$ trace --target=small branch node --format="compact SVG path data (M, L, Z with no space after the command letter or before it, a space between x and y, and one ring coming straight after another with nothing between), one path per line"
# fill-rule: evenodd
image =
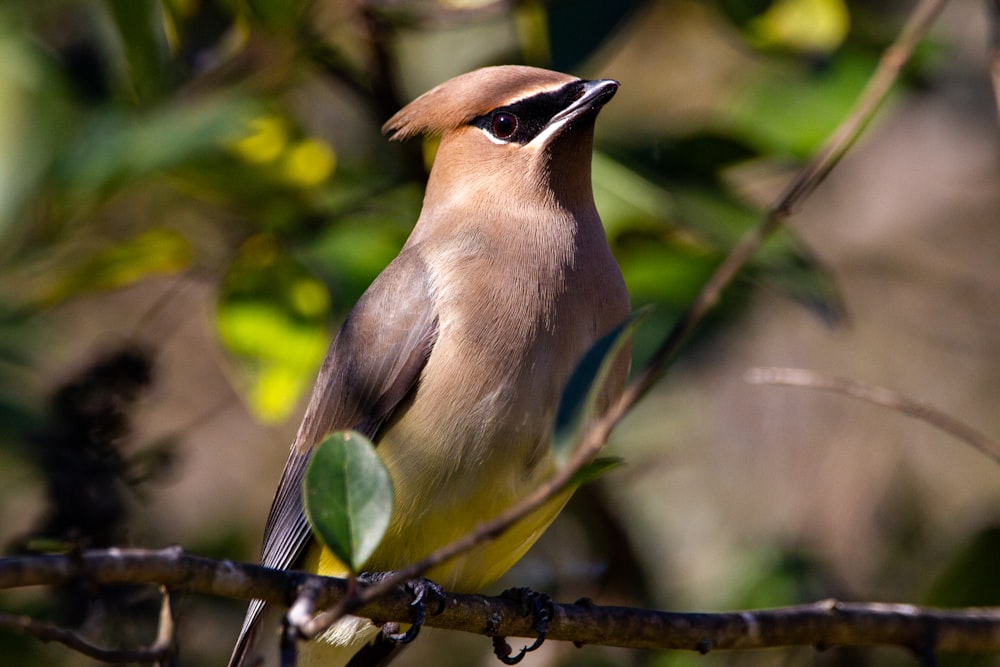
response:
M306 639L312 639L316 634L306 631L312 620L318 599L321 592L321 587L315 580L309 579L301 587L297 597L286 613L286 621L289 628L298 637Z

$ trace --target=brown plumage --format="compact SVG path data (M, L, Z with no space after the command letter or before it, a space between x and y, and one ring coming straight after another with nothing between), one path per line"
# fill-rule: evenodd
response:
M346 568L312 541L302 514L299 484L312 447L332 430L356 428L372 438L393 477L396 504L389 530L365 569L376 571L400 567L457 538L511 505L551 473L550 434L560 394L573 368L592 343L628 316L629 299L593 202L590 174L594 120L600 107L616 93L616 81L586 82L568 75L533 68L508 66L479 69L441 84L402 109L382 129L394 139L440 133L441 141L428 182L422 212L406 245L355 305L331 346L283 474L266 527L262 561L272 567L296 567L333 576L344 575ZM567 492L498 538L427 574L447 589L472 592L492 582L517 561L545 529L569 497ZM378 634L367 620L350 618L334 626L322 640L303 647L302 664L341 665ZM242 664L261 621L262 602L252 603L230 664ZM606 406L620 394L628 367L627 350L618 359L601 403Z

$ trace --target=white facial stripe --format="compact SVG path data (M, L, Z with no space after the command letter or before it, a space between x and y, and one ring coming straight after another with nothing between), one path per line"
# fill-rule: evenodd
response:
M487 130L483 128L477 127L475 128L483 133L490 141L497 145L507 145L513 143L499 138L494 136Z
M562 128L576 116L572 115L563 118L557 122L549 124L546 128L536 135L527 145L530 147L541 147L546 145L551 137L561 131Z

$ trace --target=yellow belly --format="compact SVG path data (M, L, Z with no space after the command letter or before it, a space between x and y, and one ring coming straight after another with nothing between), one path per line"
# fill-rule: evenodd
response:
M425 576L453 592L473 592L481 590L498 579L523 556L559 513L572 494L570 488L516 524L497 539L479 545L470 551L432 569ZM394 517L387 535L365 567L370 571L386 571L400 568L463 536L496 514L495 501L489 498L474 498L473 502L429 512L414 521L405 516ZM302 568L326 576L344 576L349 569L326 548L315 542L308 552Z
M521 558L559 513L572 494L570 488L513 526L498 538L482 544L426 573L427 578L453 592L475 592L493 583ZM461 506L427 513L418 520L409 522L406 517L396 517L390 530L366 567L370 571L386 571L400 568L459 538L496 514L487 516L480 512L475 501ZM302 645L299 656L302 667L335 667L346 664L354 653L363 645L373 640L379 630L367 620L349 616L338 622L318 641ZM347 574L348 568L326 548L315 541L306 553L303 569L320 575L341 577ZM479 498L481 505L494 506L491 498Z

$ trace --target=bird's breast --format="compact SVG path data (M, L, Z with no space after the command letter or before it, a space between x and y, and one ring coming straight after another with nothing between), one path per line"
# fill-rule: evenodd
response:
M580 261L570 252L519 251L487 246L474 240L426 250L437 254L427 258L438 325L438 336L408 405L381 434L378 448L394 479L396 502L391 530L375 559L416 558L458 536L509 507L551 474L553 464L549 452L552 427L561 392L576 363L597 337L617 324L627 315L628 305L619 270L609 252L595 261ZM526 543L499 545L512 553L521 553L559 510L550 506L522 529ZM478 586L452 572L461 588ZM502 539L519 541L516 535Z

